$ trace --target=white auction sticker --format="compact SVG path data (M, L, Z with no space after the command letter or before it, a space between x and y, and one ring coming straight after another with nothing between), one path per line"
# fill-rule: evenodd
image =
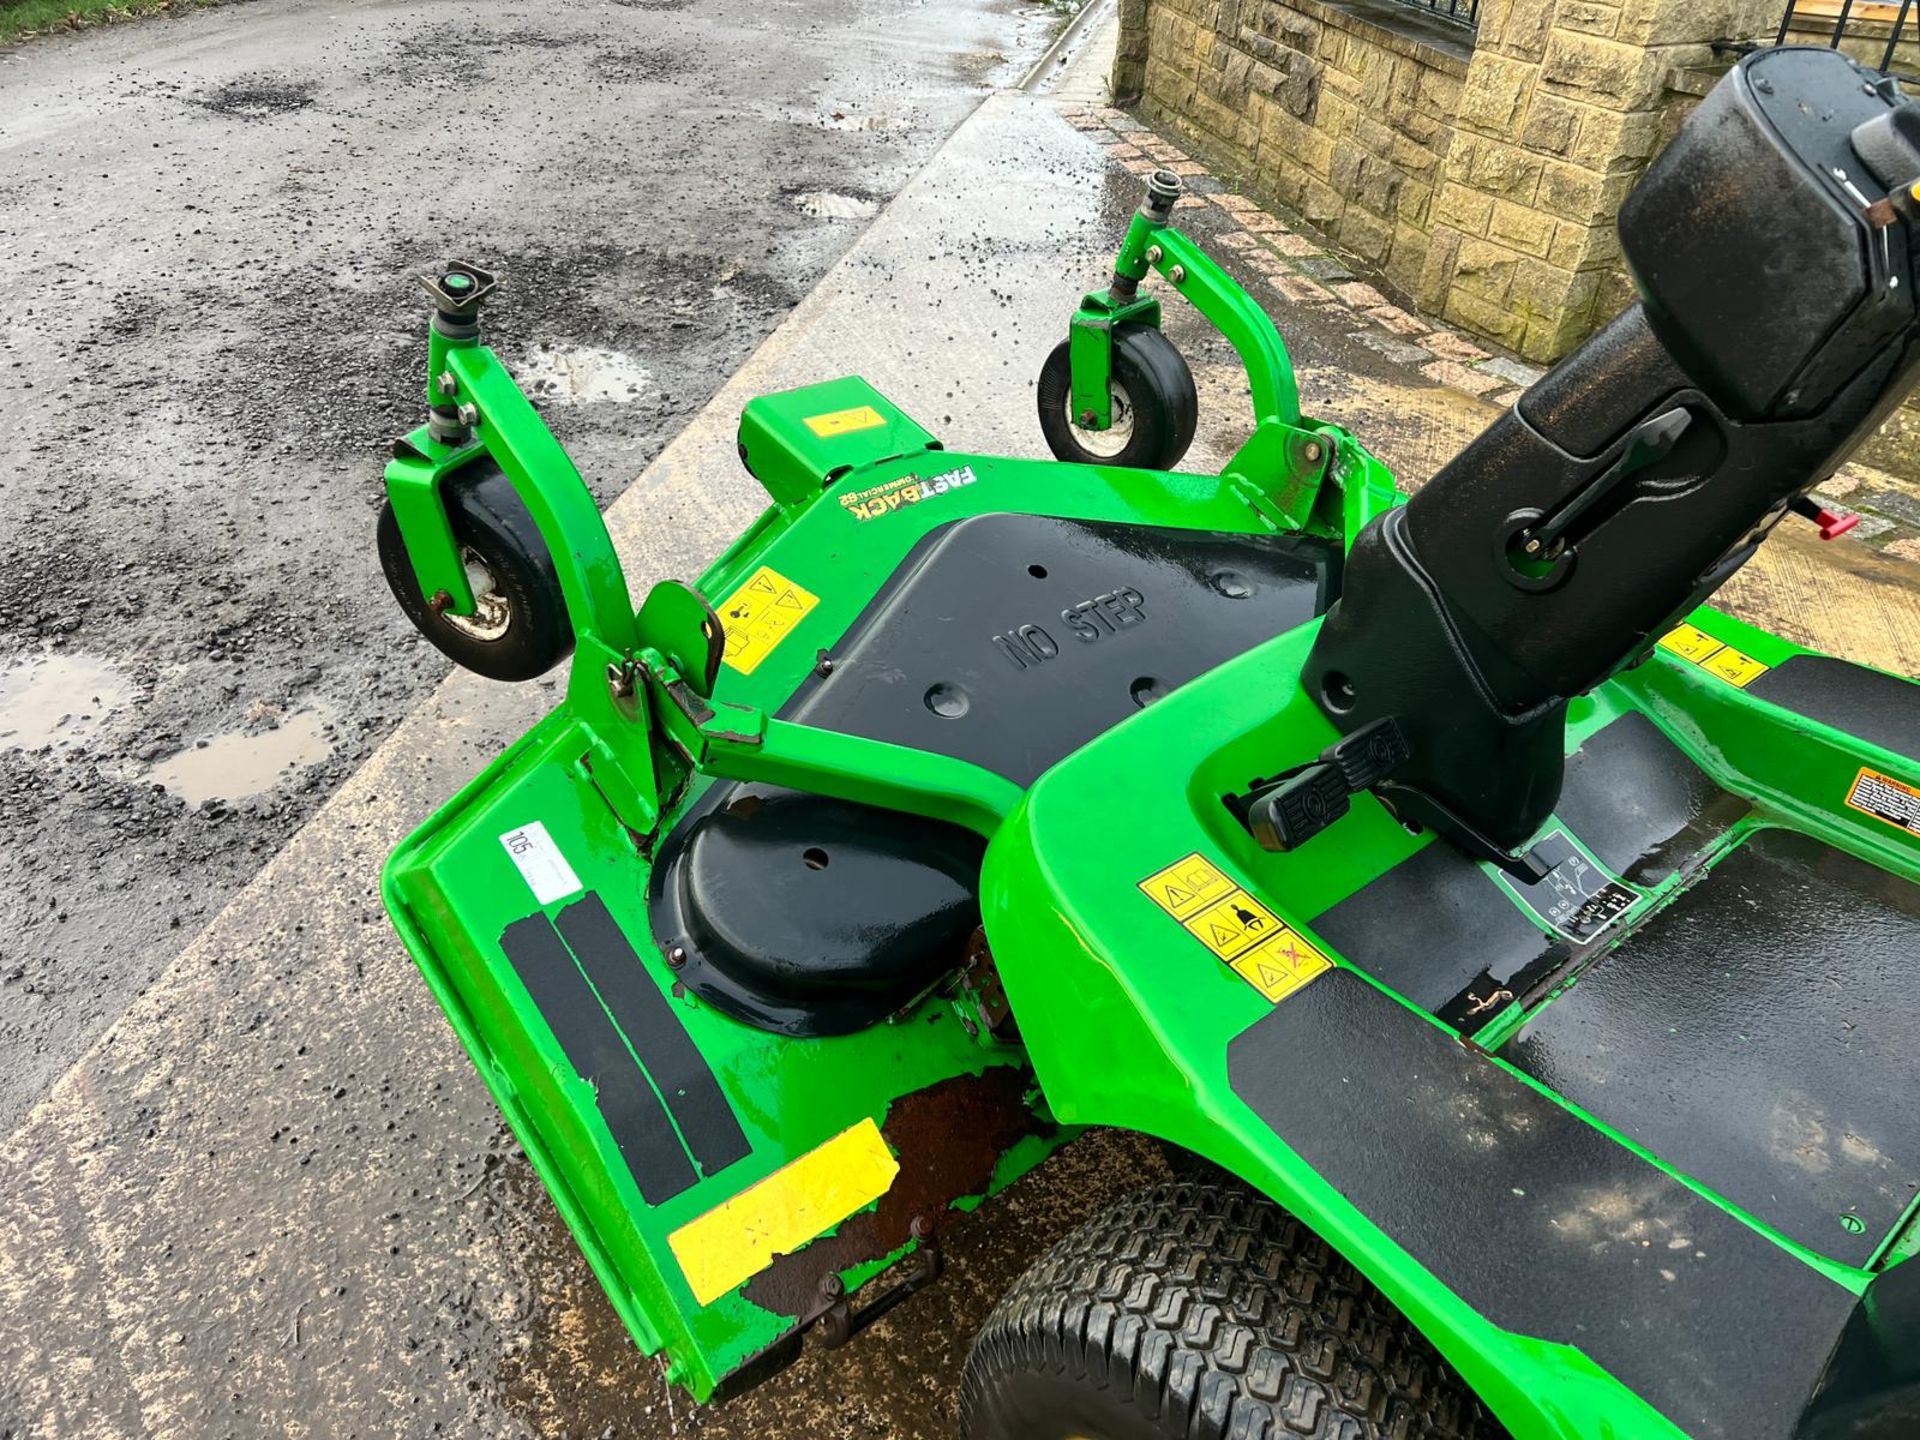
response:
M566 859L540 822L533 822L503 834L500 840L531 889L538 903L544 906L580 891L583 887Z

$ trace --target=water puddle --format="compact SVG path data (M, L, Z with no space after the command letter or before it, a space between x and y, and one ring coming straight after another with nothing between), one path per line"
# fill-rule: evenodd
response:
M144 778L159 785L191 806L213 800L230 801L262 793L301 770L328 757L335 743L326 731L330 718L316 711L302 711L286 718L274 729L232 732L212 738L153 765Z
M880 114L864 114L850 116L842 112L834 112L819 122L824 128L858 132L876 132L893 131L908 128L910 121L896 116Z
M609 349L590 347L564 348L536 344L516 374L524 389L532 396L564 404L632 400L650 386L650 372L632 357Z
M873 215L878 207L876 202L865 198L828 191L807 191L791 196L792 203L805 213L816 218L829 219L845 219L862 218Z
M58 749L69 748L87 739L132 698L133 685L106 660L80 655L52 654L20 657L0 663L0 748L37 749L51 744Z

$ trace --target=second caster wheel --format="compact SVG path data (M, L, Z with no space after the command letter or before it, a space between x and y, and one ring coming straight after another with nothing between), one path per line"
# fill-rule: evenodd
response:
M552 557L536 525L510 481L489 458L462 468L444 481L442 493L476 603L474 613L463 616L437 611L423 596L390 502L382 506L376 533L381 564L392 592L411 622L427 640L456 663L489 679L516 681L541 676L573 650L573 632Z
M1080 428L1072 411L1069 341L1056 346L1042 367L1038 384L1039 423L1050 450L1060 461L1163 470L1176 466L1191 444L1197 423L1197 394L1191 372L1176 347L1155 327L1124 323L1114 328L1111 373L1112 425L1103 431Z

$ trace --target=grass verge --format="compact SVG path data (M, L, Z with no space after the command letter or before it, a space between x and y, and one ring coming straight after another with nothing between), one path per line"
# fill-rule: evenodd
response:
M0 44L61 30L72 30L136 19L151 15L203 8L221 0L0 0Z

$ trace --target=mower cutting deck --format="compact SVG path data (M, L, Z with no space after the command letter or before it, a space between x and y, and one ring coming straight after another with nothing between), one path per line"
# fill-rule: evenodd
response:
M1105 291L1089 296L1039 381L1041 422L1060 464L956 454L859 379L757 399L741 418L741 456L773 503L693 587L664 582L634 611L607 535L570 462L477 334L488 274L462 265L434 278L428 425L397 448L381 550L397 596L433 643L482 673L521 678L574 654L566 700L395 853L384 882L393 919L634 1337L702 1401L750 1385L816 1337L840 1344L938 1275L941 1232L1091 1124L1153 1134L1190 1175L1092 1221L1015 1286L975 1344L961 1392L970 1437L1147 1435L1889 1437L1920 1432L1920 1134L1910 972L1920 944L1920 695L1909 682L1811 653L1699 605L1910 386L1920 116L1832 51L1771 51L1743 62L1654 166L1621 218L1642 302L1555 371L1407 505L1354 435L1302 417L1284 346L1260 309L1169 222L1177 181L1157 175ZM1257 426L1220 476L1173 473L1193 434L1194 387L1139 283L1154 269L1224 332L1246 360ZM1789 241L1796 265L1760 312L1758 278Z

